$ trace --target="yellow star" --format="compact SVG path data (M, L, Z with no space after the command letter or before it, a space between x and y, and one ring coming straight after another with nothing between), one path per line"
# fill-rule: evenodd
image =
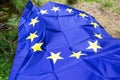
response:
M76 57L78 59L83 55L87 55L85 54L84 54L80 51L76 53L74 51L72 55L69 56L71 57Z
M34 28L35 24L39 22L38 17L35 18L30 20L32 21L28 24L30 25L33 25Z
M37 51L42 51L41 46L44 44L42 43L36 43L35 45L31 47L35 53Z
M52 10L56 12L59 10L60 10L59 7L52 6L54 7L50 10Z
M98 34L94 33L94 36L98 37L96 38L102 39L102 38L101 34Z
M90 46L86 49L93 49L95 53L96 51L97 53L97 49L99 49L103 48L97 45L98 41L97 40L93 43L89 41L88 42Z
M99 25L97 23L91 22L90 24L91 24L95 27L93 28L97 28Z
M69 12L68 13L74 12L73 11L73 10L68 8L65 10Z
M84 18L88 16L87 15L83 13L81 13L78 15Z
M48 59L52 59L54 64L56 63L58 59L64 59L64 58L60 56L61 52L56 53L56 54L52 52L50 52L51 54L52 55L46 58Z
M47 10L41 10L40 13L43 14L41 15L48 14Z
M33 33L29 33L31 34L26 38L27 40L30 39L31 41L31 42L37 37L39 36L35 34L38 32L37 31Z

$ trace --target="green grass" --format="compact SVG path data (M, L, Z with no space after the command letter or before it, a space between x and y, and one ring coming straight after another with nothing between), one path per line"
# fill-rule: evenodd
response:
M26 2L29 0L11 0L13 4L20 13L22 9L23 11L25 4L26 6Z
M7 80L9 74L12 64L15 53L17 42L17 33L18 35L17 31L17 27L19 19L19 17L17 15L13 14L10 16L9 17L5 24L7 26L3 26L5 27L0 31L0 80Z
M102 7L108 7L106 8L111 7L113 6L113 5L117 0L76 0L79 2L94 2L101 3ZM28 0L12 0L12 2L16 8L19 12L23 11L24 8ZM33 5L40 6L41 6L49 1L51 1L49 0L33 0L31 1L35 4ZM67 0L52 0L50 0L55 2L64 3L68 3Z
M111 13L115 14L116 15L120 16L120 4L119 6L120 3L118 3L118 0L102 0L101 5L99 9L110 14Z
M0 78L3 78L1 79L0 80L7 80L7 78L9 74L13 60L15 52L16 46L16 41L14 41L15 38L17 34L17 30L15 31L2 31L0 34Z
M8 76L10 71L10 69L12 65L13 64L9 61L10 60L2 56L2 58L0 60L0 65L1 63L0 68L0 80L8 80Z
M118 0L102 0L102 6L105 7L110 8L108 7L113 7L114 3Z
M84 2L101 2L103 0L79 0L77 1Z

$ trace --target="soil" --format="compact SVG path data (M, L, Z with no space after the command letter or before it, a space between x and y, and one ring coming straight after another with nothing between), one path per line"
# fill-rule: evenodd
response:
M109 10L102 10L100 9L101 5L102 4L96 3L88 3L84 2L80 3L80 2L75 4L72 6L78 9L86 12L90 14L95 17L98 22L104 27L107 32L115 38L119 38L120 40L120 14L108 11ZM120 4L120 2L117 3ZM119 11L120 13L120 8Z

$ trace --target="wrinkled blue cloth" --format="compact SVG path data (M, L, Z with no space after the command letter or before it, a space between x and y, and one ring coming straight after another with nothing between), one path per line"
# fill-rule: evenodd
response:
M10 73L9 80L120 80L120 40L116 39L115 39L108 34L100 24L96 21L94 17L93 17L87 13L73 8L65 5L53 2L49 2L44 5L40 8L36 6L30 1L29 0L21 17L19 26L18 31L18 44L14 61L11 72ZM43 45L41 47L42 51L33 51L32 46L43 41ZM34 33L35 31L38 36L33 40L25 39L31 34L29 33ZM59 56L63 59L56 59L56 61L49 57L53 54L51 53L56 54L60 53ZM73 56L73 52L77 54L79 51L85 55L81 55ZM36 18L38 22L32 24L31 21ZM46 12L40 13L41 10L48 11ZM54 8L52 7L57 7L56 12ZM99 34L99 36L95 36L95 34ZM89 46L93 44L95 45L91 46ZM92 23L96 23L97 24L92 24ZM79 15L82 14L84 15Z

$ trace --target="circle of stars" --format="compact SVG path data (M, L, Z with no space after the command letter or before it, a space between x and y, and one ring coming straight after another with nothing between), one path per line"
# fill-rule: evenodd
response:
M94 42L88 41L89 46L85 49L88 50L93 50L96 54L98 50L98 49L102 49L102 47L98 45L98 40L97 40ZM56 53L52 52L49 53L52 54L45 59L47 59L52 60L55 65L57 61L60 60L64 59L61 55L60 57L61 53L61 52ZM44 43L42 42L38 42L40 43L36 43L30 48L32 49L34 53L38 51L43 51L42 48L41 48ZM71 55L68 57L71 58L80 59L82 55L83 56L86 56L86 54L82 53L82 51L75 52L73 51ZM29 33L31 34L26 38L26 40L30 40L31 42L35 41L33 40L39 37L39 35L37 35L37 31L33 33ZM38 22L40 22L38 18L39 17L34 17L36 18L32 18L30 23L27 25L30 25L34 27L35 27ZM48 14L49 14L47 9L43 9L45 10L40 10L39 14L43 15ZM54 6L53 6L51 10L55 12L60 11L60 7ZM89 16L85 13L79 13L78 15L84 19L85 18ZM95 37L99 39L103 39L102 35L100 34L94 33L94 37ZM96 28L100 26L95 22L91 22L90 24L96 29ZM73 9L68 8L67 7L65 11L69 13L75 12L73 10Z

